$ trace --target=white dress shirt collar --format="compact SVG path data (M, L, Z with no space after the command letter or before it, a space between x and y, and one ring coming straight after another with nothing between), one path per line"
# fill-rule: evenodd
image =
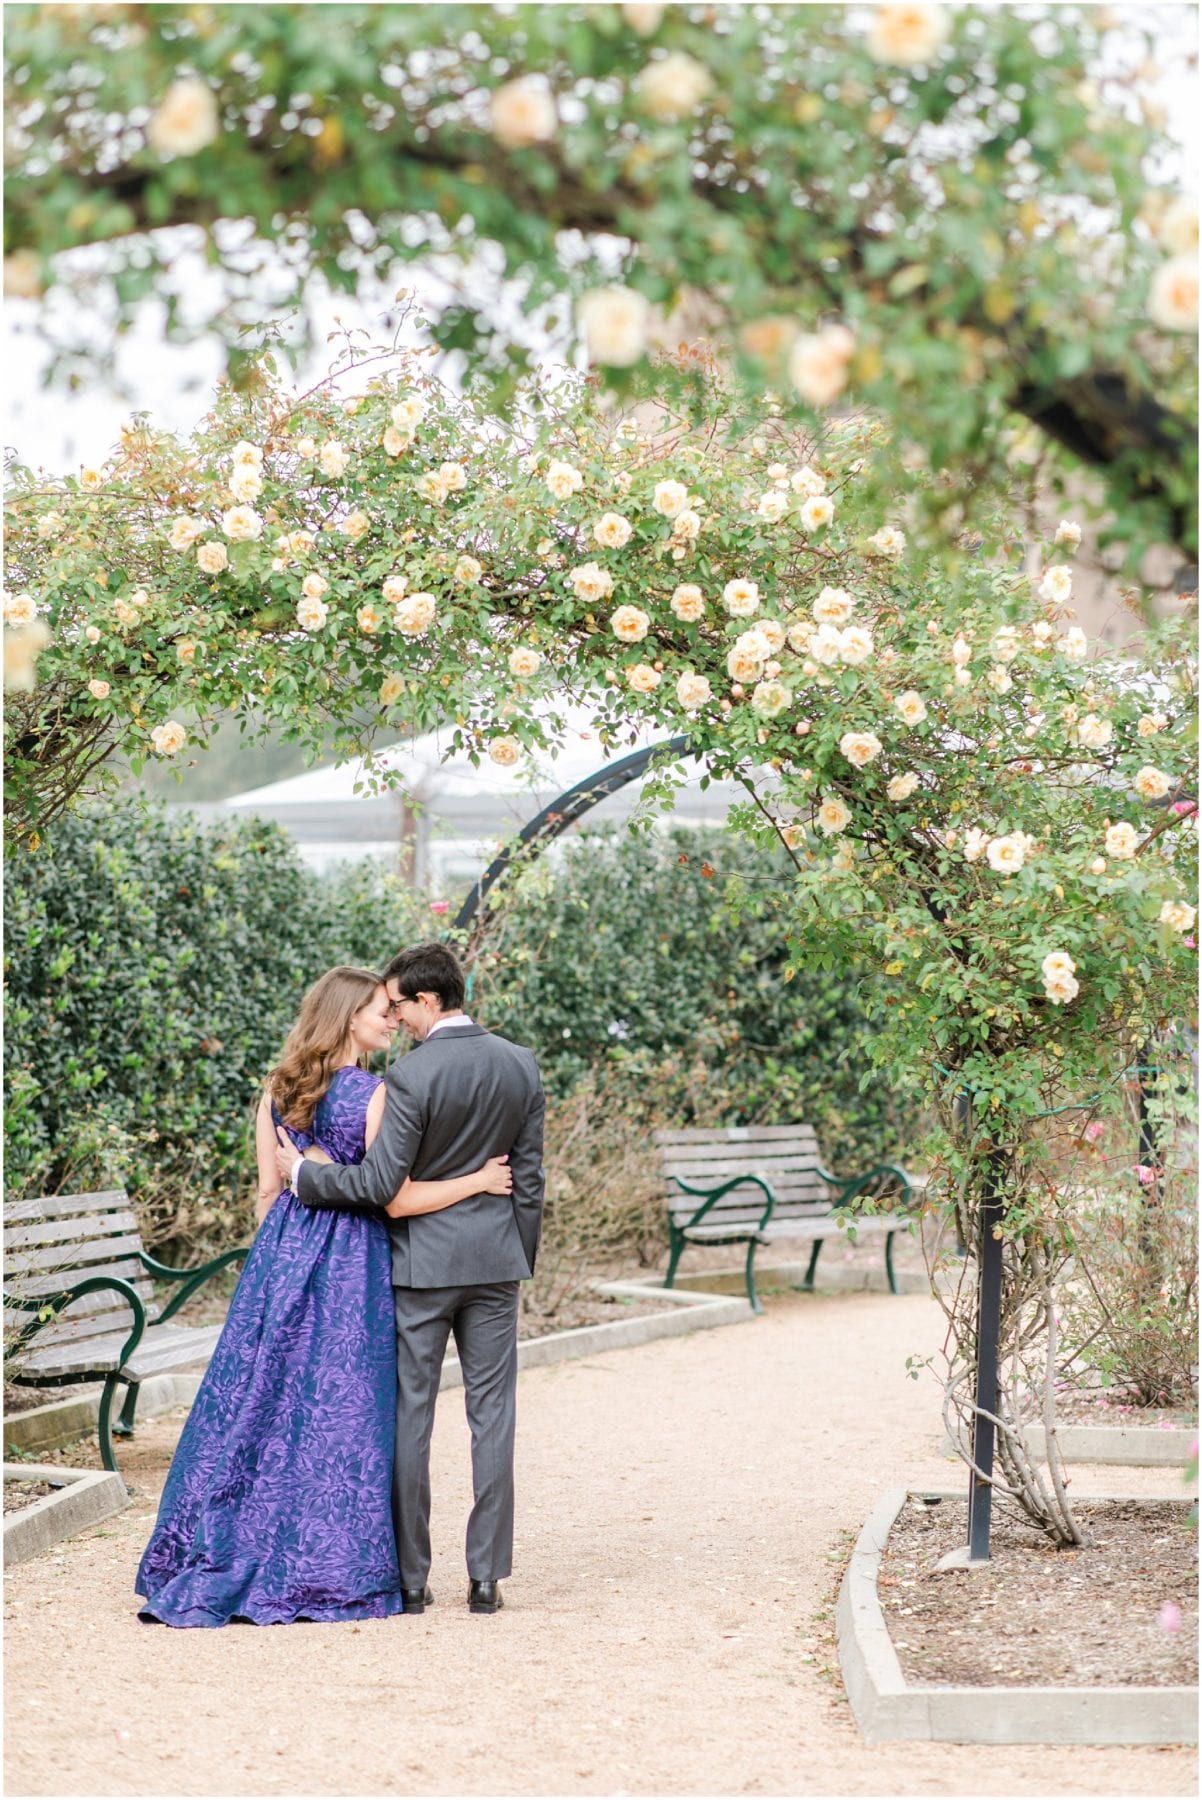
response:
M442 1029L449 1029L472 1026L475 1022L465 1013L437 1019L429 1028L426 1034L427 1038L435 1032Z

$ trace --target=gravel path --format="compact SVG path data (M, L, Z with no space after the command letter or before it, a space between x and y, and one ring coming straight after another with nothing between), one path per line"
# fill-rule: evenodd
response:
M978 1795L1178 1795L1196 1791L1195 1757L1186 1751L862 1745L832 1667L829 1607L844 1553L883 1487L909 1482L959 1486L961 1468L938 1454L939 1419L933 1383L907 1379L904 1359L939 1342L940 1314L927 1298L850 1294L776 1299L760 1320L523 1374L519 1393L519 1510L516 1570L497 1618L467 1615L461 1545L468 1500L467 1436L457 1391L441 1402L434 1446L436 1605L420 1619L188 1633L138 1624L130 1586L180 1419L145 1426L123 1456L136 1498L124 1514L10 1575L5 1632L8 1795ZM1181 1492L1171 1471L1081 1470L1077 1491Z

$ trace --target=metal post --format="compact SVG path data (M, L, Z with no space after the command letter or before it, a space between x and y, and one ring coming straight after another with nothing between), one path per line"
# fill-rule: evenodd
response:
M1143 1189L1143 1200L1139 1233L1139 1245L1145 1259L1150 1260L1155 1254L1155 1241L1151 1228L1151 1216L1160 1199L1160 1148L1156 1129L1149 1104L1149 1076L1154 1080L1160 1071L1148 1061L1153 1048L1152 1042L1139 1046L1137 1068L1138 1086L1137 1109L1138 1137L1138 1164L1153 1173Z
M975 1413L972 1436L972 1454L975 1467L970 1474L968 1561L970 1565L989 1561L992 1499L992 1480L996 1434L992 1416L998 1411L998 1366L1003 1258L1003 1243L999 1230L1005 1209L998 1187L996 1167L991 1159L987 1196L982 1209L978 1302Z

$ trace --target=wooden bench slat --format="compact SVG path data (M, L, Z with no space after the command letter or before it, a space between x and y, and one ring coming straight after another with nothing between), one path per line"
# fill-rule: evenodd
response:
M757 1230L758 1220L751 1220L744 1225L743 1242L755 1236L761 1244L776 1241L810 1241L848 1235L849 1227L855 1230L858 1238L882 1231L900 1229L906 1222L903 1217L858 1216L843 1214L839 1212L808 1220L794 1220L779 1225L772 1221L761 1230ZM702 1242L725 1237L734 1239L739 1233L739 1223L732 1221L710 1224L708 1220L697 1226L686 1229L683 1235L691 1241ZM841 1215L846 1223L839 1223Z
M784 1195L770 1183L776 1198L776 1211L783 1214L798 1208L829 1207L831 1203L830 1191L820 1188L796 1189ZM767 1196L759 1186L740 1184L713 1201L711 1210L719 1211L733 1207L758 1207L762 1211L767 1202ZM673 1190L668 1199L668 1204L672 1211L693 1214L706 1202L704 1194L689 1194Z
M98 1239L69 1246L54 1246L5 1255L5 1268L8 1275L18 1277L41 1270L80 1271L82 1275L92 1264L128 1257L136 1258L141 1249L141 1239L136 1233L118 1237Z
M71 1215L109 1210L126 1210L129 1205L128 1195L123 1189L68 1195L47 1196L6 1203L4 1210L5 1222L17 1224L24 1221L56 1218Z
M140 1282L145 1283L146 1273L140 1261L131 1257L110 1263L83 1268L73 1271L60 1270L25 1274L17 1281L8 1281L8 1291L23 1298L34 1298L63 1290L82 1280L102 1276L112 1276L123 1280L136 1288Z
M70 1317L78 1319L82 1316L119 1310L124 1313L129 1310L123 1298L112 1291L103 1289L82 1296L73 1302L70 1308ZM146 1274L143 1270L131 1284L151 1315L157 1312L154 1291ZM18 1307L6 1307L4 1313L5 1328L18 1327L28 1322L30 1315ZM27 1292L25 1284L18 1287L12 1283L9 1291L11 1296ZM58 1289L41 1287L40 1292L54 1292Z
M740 1219L761 1220L768 1202L763 1199L756 1204L739 1206L712 1206L698 1223L708 1227L718 1224L736 1224ZM826 1219L831 1210L830 1206L791 1206L785 1212L775 1205L772 1209L772 1219L803 1222L807 1219ZM696 1205L689 1210L673 1208L671 1218L676 1226L687 1226L690 1219L696 1219Z
M87 1300L103 1300L103 1294L85 1294L83 1298L40 1327L32 1342L41 1345L60 1343L69 1337L73 1343L79 1337L99 1337L123 1330L128 1335L133 1324L133 1309L129 1307L113 1307L113 1294L108 1295L108 1304L93 1310L85 1310ZM5 1330L24 1330L37 1315L12 1310L4 1315ZM148 1302L146 1306L146 1321L152 1326L163 1308Z
M221 1334L222 1327L217 1325L189 1329L169 1325L153 1329L166 1333L186 1332L183 1336L166 1339L155 1338L149 1330L124 1371L139 1380L196 1362L209 1360Z
M122 1372L137 1380L205 1358L216 1344L222 1327L181 1327L168 1324L150 1327ZM51 1347L43 1354L38 1354L35 1345L19 1365L21 1373L46 1378L115 1370L129 1332L116 1332L105 1338L85 1340L81 1345L62 1344Z
M132 1211L89 1215L36 1223L5 1229L4 1246L6 1253L40 1245L85 1243L97 1238L119 1234L138 1234L138 1222Z
M765 1240L801 1238L812 1239L818 1235L847 1237L850 1243L850 1232L854 1230L858 1239L881 1231L896 1230L903 1227L907 1221L904 1216L859 1215L838 1208L822 1218L811 1221L793 1220L778 1223L775 1219L770 1220L763 1233Z
M730 1194L757 1192L764 1190L748 1178L753 1173L783 1201L788 1198L809 1197L829 1202L832 1197L830 1188L815 1175L795 1172L783 1178L773 1176L772 1171L758 1170L745 1172L730 1171L714 1176L693 1175L671 1178L673 1185L672 1197L696 1198L699 1204L706 1194L730 1183L739 1184L728 1188ZM695 1196L688 1193L687 1188L704 1190L700 1195ZM723 1195L714 1204L722 1204L727 1196Z
M653 1136L659 1145L672 1145L676 1143L746 1143L751 1138L807 1138L817 1142L813 1125L712 1125L691 1125L675 1130L657 1130Z
M819 1158L813 1154L792 1153L775 1157L762 1154L734 1155L724 1146L722 1156L707 1160L691 1156L677 1155L663 1159L661 1166L665 1174L671 1176L679 1175L689 1180L693 1173L715 1180L723 1174L802 1174L815 1172L819 1165Z

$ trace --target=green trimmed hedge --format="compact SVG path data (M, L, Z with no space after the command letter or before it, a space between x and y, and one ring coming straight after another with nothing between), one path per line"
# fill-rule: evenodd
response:
M253 1160L250 1144L253 1101L310 981L335 961L372 961L392 941L378 914L379 879L372 871L341 882L336 901L300 862L286 833L253 819L208 823L135 800L63 819L37 853L10 860L5 896L7 1007L6 1091L9 1192L56 1192L87 1185L124 1184L134 1193L151 1240L178 1248L237 1241L246 1235Z
M11 1194L122 1184L134 1193L149 1241L178 1255L244 1239L254 1178L251 1127L253 1101L309 983L336 961L379 965L399 945L439 933L447 920L375 863L356 864L323 881L305 870L283 831L255 820L201 821L136 799L63 820L38 852L11 861L6 896L8 1186ZM537 1050L552 1097L564 1102L586 1085L620 1107L627 1126L811 1119L829 1160L850 1167L912 1142L908 1106L875 1079L861 1092L874 996L831 974L784 979L785 953L773 916L790 864L722 833L621 834L570 840L512 886L475 968L472 1005L485 1022Z
M788 890L793 865L785 853L764 850L726 832L676 829L663 834L622 831L569 840L554 864L545 860L516 883L485 949L477 979L491 1026L538 1050L548 1090L561 1099L591 1073L643 1100L649 1117L680 1125L812 1122L829 1162L853 1170L883 1154L902 1156L914 1142L916 1106L875 1074L862 1090L869 1066L865 1051L882 994L837 972L805 972L786 980L787 954L776 911Z

